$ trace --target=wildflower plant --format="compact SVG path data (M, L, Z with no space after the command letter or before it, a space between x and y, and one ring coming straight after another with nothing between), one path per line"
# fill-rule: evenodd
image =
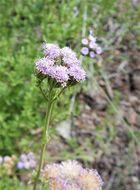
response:
M8 156L9 155L4 156L0 156L0 178L6 176L14 176L17 171L19 175L19 171L21 175L22 171L27 171L31 170L35 168L37 164L36 158L34 154L35 153L30 152L26 154L24 153L21 154L20 157L18 157L14 155Z
M102 48L98 45L96 37L91 33L93 32L90 32L89 36L86 38L82 38L81 43L82 43L81 54L84 56L89 56L90 58L94 58L98 55L102 54Z
M52 112L53 105L54 103L59 97L63 91L70 87L74 85L77 85L80 81L84 81L86 78L86 73L82 67L82 66L74 51L68 47L65 47L61 48L57 45L56 44L44 43L42 46L44 57L40 59L35 62L36 70L37 85L46 101L48 105L47 106L47 110L46 114L44 131L43 132L42 145L40 158L38 170L36 176L34 183L33 190L37 190L37 185L41 170L44 163L44 157L46 146L49 140L49 125ZM48 82L47 83L47 88L45 85L44 81ZM45 86L45 88L42 87Z

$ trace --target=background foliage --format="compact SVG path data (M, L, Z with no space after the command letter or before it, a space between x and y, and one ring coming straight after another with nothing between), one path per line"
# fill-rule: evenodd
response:
M134 7L131 1L99 0L90 0L86 1L74 0L68 1L64 0L60 1L46 0L1 0L0 3L0 58L0 155L5 155L18 154L25 151L31 150L37 152L38 146L38 137L32 132L40 127L42 127L44 115L46 110L46 106L42 97L37 89L34 74L34 61L41 56L41 43L45 41L58 43L60 46L69 45L79 53L82 33L84 7L86 4L88 8L87 31L91 28L94 28L95 32L99 39L107 55L105 58L105 67L109 62L113 62L115 59L114 53L117 48L123 49L129 41L129 47L136 49L140 46L140 38L139 33L140 25L138 24L140 13L140 6ZM66 119L69 114L69 102L74 89L72 89L60 98L62 99L57 103L53 117L53 124L65 119ZM0 189L5 190L10 190L11 182L3 181L0 185ZM104 126L112 116L112 107L110 106L107 111L108 115L105 119ZM107 21L111 18L115 28L111 30L107 28ZM120 98L120 92L116 92L116 97L114 100L114 104L118 105ZM120 60L129 59L130 55L128 53L121 55ZM67 143L71 146L78 147L74 139ZM17 190L21 188L19 182L15 179L14 183ZM79 104L78 102L74 115L79 114ZM89 59L85 59L84 65L88 68ZM115 129L110 132L112 139L116 133ZM130 32L134 36L130 42L129 39ZM69 155L69 149L68 152L65 152L61 155ZM4 183L8 186L3 186Z

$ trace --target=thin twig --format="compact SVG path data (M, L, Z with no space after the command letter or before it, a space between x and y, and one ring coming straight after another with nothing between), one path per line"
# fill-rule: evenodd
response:
M40 84L39 87L39 88L42 94L46 101L48 101L48 99L45 94Z
M63 93L66 88L65 86L63 89L62 87L62 90L56 95L52 101L53 102L59 98L62 93Z
M106 190L111 190L112 188L113 183L115 178L116 173L114 172L112 172L112 174L105 189Z
M107 76L104 71L100 69L100 71L99 71L104 81L105 81L106 87L107 92L110 98L113 99L113 94L111 86Z

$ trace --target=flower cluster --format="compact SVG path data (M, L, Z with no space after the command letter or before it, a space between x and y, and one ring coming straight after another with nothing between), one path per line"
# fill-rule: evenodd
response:
M73 161L70 160L66 161L65 161L60 164L50 164L46 165L46 166L42 172L42 175L43 181L48 182L50 189L51 190L65 190L63 189L70 190L98 190L102 188L103 182L101 178L96 170L86 169L84 169L77 161Z
M8 175L11 175L13 171L14 166L17 159L15 155L10 156L12 157L8 156L1 157L0 155L0 175L6 175L4 174Z
M36 164L36 160L34 154L31 152L27 154L23 154L20 156L20 160L16 163L18 164L16 165L18 169L31 169L35 168L37 163Z
M86 79L86 74L80 63L80 62L77 58L76 53L69 48L70 47L65 47L61 49L60 48L57 44L44 43L42 47L43 49L44 54L44 58L42 58L36 61L35 65L36 65L37 72L43 74L43 75L55 80L55 81L63 86L65 86L68 84L69 84L74 81L74 82L78 82Z
M15 155L9 156L0 156L0 177L4 175L8 176L10 175L14 175L14 171L15 173L16 169L21 170L27 169L25 170L34 169L36 167L37 163L35 156L32 152L30 152L26 154L21 154L19 158L18 159Z
M90 56L90 58L94 58L97 56L95 55L100 55L102 52L102 48L97 44L96 37L95 37L91 34L89 34L88 38L83 38L81 42L83 47L81 49L81 54L84 56Z

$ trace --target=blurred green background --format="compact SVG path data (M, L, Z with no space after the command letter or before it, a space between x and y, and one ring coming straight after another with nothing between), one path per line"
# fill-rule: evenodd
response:
M85 13L85 7L87 7L86 36L89 30L93 29L104 51L103 60L98 60L99 64L92 70L91 68L93 64L89 58L85 58L83 62L88 74L96 76L88 80L83 86L83 92L96 99L99 84L98 79L104 79L107 73L111 73L111 68L116 67L121 63L128 62L128 67L129 73L138 68L130 64L137 62L138 52L140 45L140 37L139 33L140 27L139 21L140 15L140 10L139 1L117 0L89 0L85 1L75 0L68 1L64 0L0 0L0 105L0 156L10 155L14 154L18 157L21 153L32 151L38 155L40 146L38 142L40 141L40 134L35 131L42 127L46 108L43 98L36 86L36 82L34 74L34 64L35 60L42 56L41 49L41 44L45 41L54 43L58 43L61 47L66 46L71 46L80 56L80 52L83 24L83 16ZM101 167L101 164L106 165L104 161L100 158L95 159L91 152L96 148L96 152L102 155L108 155L112 148L111 145L113 139L117 138L118 132L115 118L117 113L121 128L124 129L128 137L127 145L128 151L124 154L128 156L133 155L133 150L137 150L139 134L137 127L140 127L140 120L132 128L133 123L126 119L120 119L119 114L120 112L118 108L125 92L124 90L127 83L124 78L122 81L126 83L119 88L112 88L113 94L113 98L108 98L109 102L107 108L104 112L102 122L95 124L96 128L90 130L94 132L90 141L88 133L85 137L85 144L80 143L76 135L68 140L62 140L61 135L57 138L57 133L54 127L52 130L52 135L55 140L63 144L64 150L58 155L48 158L52 161L59 161L65 159L78 159L86 165L91 167L95 165L98 169L100 174L100 169L109 173L105 175L105 185L104 189L108 190L113 188L125 190L140 188L137 184L137 174L135 171L133 176L132 181L125 176L128 171L121 173L129 165L130 170L134 167L132 162L127 165L119 166L121 169L112 174L116 167L110 165L110 169L106 166ZM57 126L60 122L70 118L69 109L72 95L77 90L73 88L63 95L55 107L52 121L52 125ZM23 183L21 179L14 176L0 178L0 190L24 189ZM74 117L80 119L84 104L79 97L76 100L73 112ZM90 83L95 84L93 88L94 94L90 93ZM117 161L123 159L126 163L125 157L119 157ZM126 73L121 73L121 77L126 75ZM109 81L111 87L114 81ZM122 174L120 178L113 180ZM127 95L131 95L130 90ZM114 182L109 182L111 178ZM139 98L138 94L134 95ZM103 144L107 144L106 148Z

